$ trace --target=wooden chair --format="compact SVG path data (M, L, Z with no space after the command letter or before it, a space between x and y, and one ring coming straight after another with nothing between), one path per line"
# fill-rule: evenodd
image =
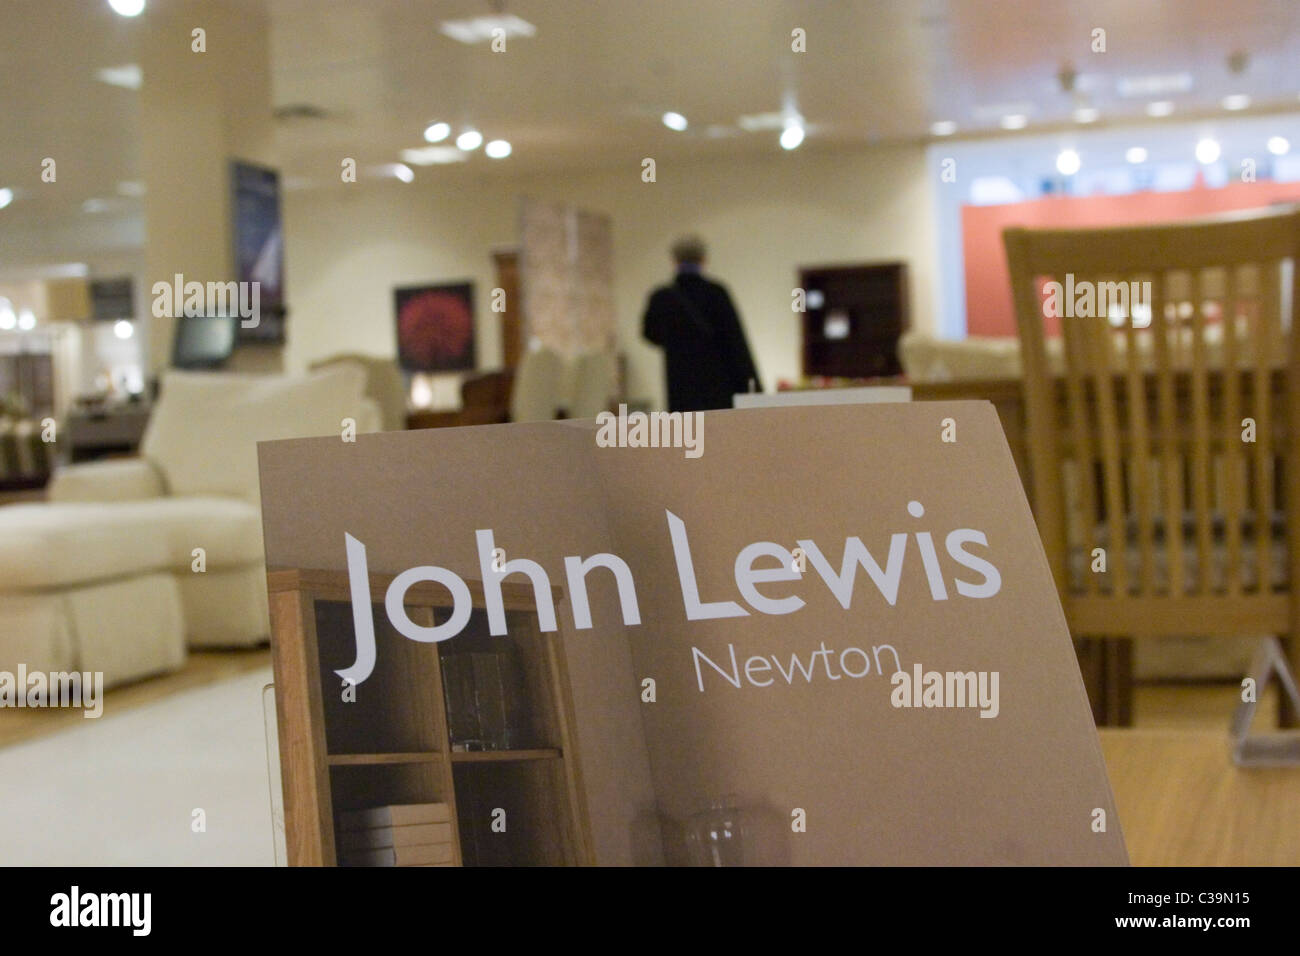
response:
M1071 631L1085 640L1080 661L1105 683L1122 683L1130 639L1166 636L1282 636L1293 670L1300 661L1300 477L1295 430L1300 424L1295 323L1300 236L1300 210L1291 207L1170 224L1079 230L1008 229L1004 234L1022 351L1034 512ZM1071 282L1077 291L1086 283L1150 282L1150 300L1136 305L1112 285L1105 315L1051 318L1043 282ZM1129 702L1113 693L1095 709L1099 723L1129 723ZM1057 324L1062 339L1058 370L1052 368L1047 327ZM1297 716L1287 705L1282 722L1294 726Z

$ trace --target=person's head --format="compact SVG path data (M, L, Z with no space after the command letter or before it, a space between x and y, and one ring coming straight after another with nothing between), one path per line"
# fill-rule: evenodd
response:
M671 248L671 254L675 264L679 268L684 267L698 269L702 267L706 259L707 248L703 240L695 235L689 235L676 239Z

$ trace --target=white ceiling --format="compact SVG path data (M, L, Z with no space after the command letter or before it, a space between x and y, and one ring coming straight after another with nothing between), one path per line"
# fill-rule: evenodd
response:
M281 167L295 181L337 176L338 155L355 155L362 164L394 162L400 149L422 145L421 130L438 119L512 141L514 154L499 163L475 153L470 163L493 176L630 162L778 152L776 132L742 133L739 117L795 109L810 125L805 150L924 138L934 120L953 119L965 135L999 135L998 116L1014 108L1029 112L1029 133L1071 125L1071 110L1085 101L1101 110L1101 125L1145 121L1146 98L1125 99L1117 89L1122 78L1187 72L1193 88L1172 96L1178 117L1224 115L1219 102L1228 93L1250 93L1255 113L1300 109L1300 4L1292 0L743 0L508 0L506 10L535 24L537 36L510 40L505 54L459 43L438 32L440 20L489 13L488 0L266 0L270 9L274 106L307 105L324 110L325 118L280 124ZM134 61L139 23L116 17L103 0L4 0L0 77L0 185L17 189L19 199L0 213L0 272L11 262L76 258L114 244L127 248L140 241L138 201L119 195L118 184L139 179L137 94L97 82L95 70ZM40 159L58 156L60 189L41 189ZM675 134L658 122L668 108L688 116L690 130ZM1063 92L1055 76L1066 62L1078 72L1075 97ZM1239 48L1250 56L1244 73L1231 74L1226 57ZM807 53L791 53L790 34L797 27L807 31ZM1091 52L1092 29L1106 29L1107 53ZM82 209L92 199L107 201L97 212Z

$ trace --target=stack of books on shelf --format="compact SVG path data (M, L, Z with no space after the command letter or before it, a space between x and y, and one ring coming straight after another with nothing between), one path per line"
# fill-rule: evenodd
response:
M344 866L454 866L454 861L449 806L444 803L390 805L340 813L339 863Z

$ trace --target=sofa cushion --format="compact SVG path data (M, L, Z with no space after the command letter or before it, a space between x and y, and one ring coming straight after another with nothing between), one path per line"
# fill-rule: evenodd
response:
M7 591L47 589L150 572L168 567L169 558L166 535L148 525L141 526L133 504L41 503L0 507L0 587Z
M152 463L142 457L88 462L59 467L46 488L46 500L53 502L102 502L150 499L161 496L164 492L162 477Z
M175 571L190 571L194 560L194 549L203 548L205 566L209 571L260 564L264 557L260 513L255 506L241 499L215 496L179 496L113 506L136 514L135 527L149 527L149 534L160 534L163 540L166 568Z
M160 466L172 495L232 495L257 504L259 498L256 443L269 440L341 434L343 420L350 418L359 423L367 417L362 409L366 374L360 366L344 365L306 376L258 376L171 370L164 374L160 396L143 439L140 453Z
M194 548L204 548L206 568L213 570L255 565L263 558L259 512L245 501L227 498L182 497L102 504L78 503L21 504L0 508L0 591L45 590L160 571L191 571Z

